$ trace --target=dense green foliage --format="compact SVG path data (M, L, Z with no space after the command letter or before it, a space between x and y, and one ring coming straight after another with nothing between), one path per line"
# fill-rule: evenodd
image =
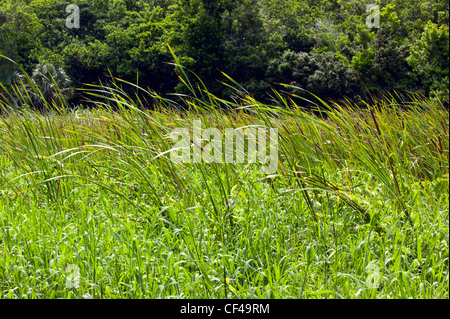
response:
M66 27L68 1L40 0L0 0L0 206L0 298L449 298L449 251L449 37L448 0L218 0L78 0L80 28ZM178 163L169 154L177 147L170 137L176 127L195 133L194 120L203 122L200 134L215 127L214 138L220 140L228 129L270 128L278 131L277 169L269 175L261 174L259 162ZM202 140L188 139L187 150L211 150L205 135ZM240 151L248 160L253 153L248 140ZM74 267L78 269L79 283L69 281ZM380 6L366 10L371 1Z
M144 0L138 1L116 0L75 0L80 9L80 29L66 27L66 8L70 1L35 0L31 1L9 0L0 2L0 53L14 60L30 74L37 64L51 64L66 71L77 88L83 83L98 83L106 80L109 74L149 87L161 93L173 92L186 93L177 76L167 44L175 50L182 65L191 69L206 83L212 92L224 96L229 92L216 80L223 80L220 71L227 73L256 96L263 97L278 83L289 83L312 92L324 98L358 97L365 94L367 88L372 92L399 89L419 90L427 94L434 90L441 96L448 94L448 22L448 0L407 1L393 0L362 1L354 0L222 0L218 1L196 0ZM379 4L380 18L379 28L368 28L365 21L376 11L366 12L367 4ZM0 80L4 83L12 83L14 66L5 60L0 60ZM291 89L300 95L301 90Z
M120 88L125 82L118 80L109 86L95 86L86 91L97 104L95 109L44 113L15 107L12 97L27 100L20 90L10 96L0 96L0 216L0 298L444 298L449 298L449 114L441 101L416 95L403 100L400 96L368 101L366 110L352 103L322 103L322 111L327 110L328 118L314 116L280 94L274 105L262 103L241 90L239 99L224 100L207 91L193 91L178 105L151 92L142 93L137 101ZM208 128L218 128L220 139L227 128L240 129L253 126L279 129L279 166L273 175L261 175L258 163L179 163L171 161L169 153L175 144L168 137L174 128L192 129L194 120L200 120L202 133ZM40 93L39 76L34 75L24 80ZM156 103L155 109L146 111L144 98ZM75 266L80 281L74 287L71 280ZM191 145L193 149L206 148L206 141ZM245 158L250 156L249 143L245 143ZM43 99L49 109L52 102Z

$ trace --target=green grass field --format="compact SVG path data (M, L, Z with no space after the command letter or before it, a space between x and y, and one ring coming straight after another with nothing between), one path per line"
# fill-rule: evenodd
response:
M26 102L28 97L17 91L14 98L4 95L1 102L0 143L0 298L449 298L449 115L442 101L412 95L405 104L393 97L367 102L367 108L360 108L350 102L334 103L317 102L327 117L314 115L276 92L273 105L260 103L242 92L235 100L224 101L203 90L184 98L184 109L150 92L131 98L120 90L120 81L108 87L92 87L87 91L99 108L44 113L14 106L19 101ZM264 175L259 172L259 164L177 164L171 161L168 151L174 146L168 135L175 128L192 128L193 120L202 120L203 127L240 128L254 125L279 129L279 164L276 174ZM147 102L156 104L154 110L143 109Z

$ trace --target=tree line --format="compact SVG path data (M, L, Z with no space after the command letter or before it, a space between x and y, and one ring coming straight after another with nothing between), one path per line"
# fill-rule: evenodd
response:
M74 2L47 0L10 0L0 2L0 53L17 62L0 59L0 81L5 87L20 79L19 67L38 78L50 74L61 79L67 87L79 87L86 83L97 83L107 80L110 74L163 94L170 92L185 93L185 87L177 76L177 68L169 48L173 49L181 65L195 73L212 93L222 96L230 95L230 89L222 84L225 73L256 97L267 97L273 87L279 88L278 83L290 84L283 89L302 97L309 91L323 99L357 98L366 92L376 93L396 90L417 91L427 94L448 95L449 77L449 21L448 0L257 0L79 0ZM66 24L66 7L73 3L79 7L80 28L68 28ZM371 18L380 20L378 25L369 27L368 22Z

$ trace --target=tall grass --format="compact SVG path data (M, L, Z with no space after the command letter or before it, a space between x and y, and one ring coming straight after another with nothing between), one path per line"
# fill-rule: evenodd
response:
M89 85L83 91L96 109L70 111L62 98L47 104L43 113L24 107L28 101L19 88L6 89L1 96L0 149L0 293L2 298L373 298L448 298L448 234L449 154L448 114L443 102L411 94L411 103L399 105L397 96L387 96L362 108L349 101L331 103L313 97L324 116L319 117L297 105L295 97L274 92L273 105L258 101L226 75L226 85L235 88L236 95L228 101L214 96L201 81L194 82L189 72L179 67L182 80L191 91L190 96L178 96L171 100L119 79L114 79L107 85ZM259 174L258 164L178 164L171 161L169 152L174 146L169 134L176 128L188 128L192 133L194 120L201 120L204 128L242 128L254 126L279 129L279 171L269 176ZM80 287L67 287L68 265L80 267ZM374 268L381 279L375 288L366 285ZM138 93L132 97L123 90L122 86L132 86ZM205 146L192 144L193 148Z

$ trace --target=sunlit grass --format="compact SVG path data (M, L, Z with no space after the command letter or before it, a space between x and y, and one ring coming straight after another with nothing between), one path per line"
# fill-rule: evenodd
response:
M200 85L197 89L182 70L181 78L193 93L174 102L139 88L139 96L128 96L120 87L131 84L116 80L108 85L87 87L84 92L97 104L97 109L69 111L62 100L47 104L44 114L24 106L27 99L16 89L14 104L6 93L1 100L0 145L0 298L448 298L449 115L441 101L410 95L411 102L400 106L398 98L392 96L370 103L363 109L350 102L335 103L317 102L327 117L318 117L298 106L292 96L283 96L275 92L273 106L256 101L228 78L230 85L236 88L236 97L227 101L217 98ZM240 128L254 125L279 129L279 164L277 173L269 176L260 175L258 164L177 164L171 161L168 151L174 146L169 136L174 127L192 129L194 120L202 120L203 128ZM66 278L70 275L69 264L80 268L79 288L66 287ZM380 284L371 289L366 282L377 269Z

